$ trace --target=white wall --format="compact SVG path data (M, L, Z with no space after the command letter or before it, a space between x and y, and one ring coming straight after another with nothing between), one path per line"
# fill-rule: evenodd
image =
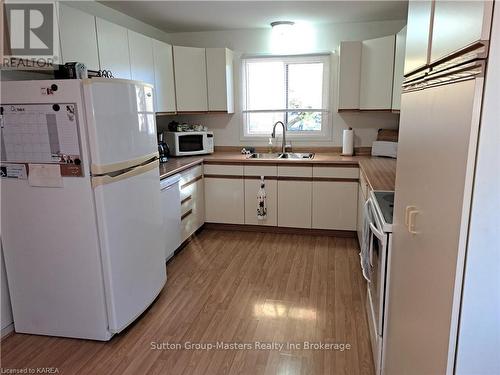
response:
M0 311L1 325L1 337L13 330L13 320L11 308L10 299L7 282L4 261L3 250L0 243L0 277L1 299L0 305L1 309Z
M344 113L340 114L335 111L335 104L337 100L337 76L338 46L341 41L369 39L397 33L405 24L405 21L386 21L384 22L350 23L327 25L312 29L298 42L293 53L307 53L335 51L332 57L331 75L333 80L331 86L331 113L332 139L325 141L311 141L307 142L293 141L294 145L323 146L342 146L342 130L350 126L355 130L355 146L370 146L376 138L378 128L397 128L399 123L399 115L387 113ZM271 35L271 28L267 29L241 30L181 33L168 34L170 41L175 45L199 47L227 47L235 51L235 103L236 113L232 115L222 114L172 116L158 117L158 124L161 129L174 119L207 125L215 134L215 142L216 146L247 145L267 145L267 139L260 142L241 141L241 134L242 122L240 96L241 58L242 54L270 54L274 53Z
M500 72L498 68L500 61L500 12L495 11L494 16L482 114L470 222L463 289L455 371L455 375L488 374L500 374L500 230L500 177L498 173L500 162L500 151L499 147L500 133L499 123L500 117Z

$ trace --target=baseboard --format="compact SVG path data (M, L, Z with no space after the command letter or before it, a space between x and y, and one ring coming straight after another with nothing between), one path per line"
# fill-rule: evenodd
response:
M2 341L10 336L14 333L14 323L11 323L5 327L1 329L1 341Z
M310 229L312 228L295 228L271 226L253 225L233 224L211 223L205 223L203 227L205 229L233 231L261 232L266 233L291 234L298 234L318 236L325 236L349 238L356 238L356 231L340 230Z

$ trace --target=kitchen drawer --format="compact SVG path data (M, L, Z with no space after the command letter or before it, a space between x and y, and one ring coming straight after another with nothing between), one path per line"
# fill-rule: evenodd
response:
M181 225L182 231L181 235L182 241L184 241L205 223L204 183L204 179L199 179L184 190L191 189L189 194L183 201L181 198Z
M272 177L277 176L278 172L277 167L276 165L272 166L252 165L245 165L244 168L244 175L247 176L267 176Z
M181 175L179 186L180 186L182 191L183 186L191 182L198 177L203 175L203 165L199 165L195 166L184 171L180 173L180 177Z
M239 176L243 176L243 165L235 165L213 164L206 164L204 167L204 173L208 175L224 175Z
M339 166L341 167L319 166L313 166L313 177L328 178L352 179L359 179L359 169L356 167L345 167Z
M283 166L279 165L278 168L278 176L283 177L312 177L312 165L310 166Z

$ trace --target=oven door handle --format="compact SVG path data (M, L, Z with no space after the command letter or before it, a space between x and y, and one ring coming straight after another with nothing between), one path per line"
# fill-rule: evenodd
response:
M378 230L372 222L370 222L369 225L372 232L380 241L385 242L385 237L384 233Z

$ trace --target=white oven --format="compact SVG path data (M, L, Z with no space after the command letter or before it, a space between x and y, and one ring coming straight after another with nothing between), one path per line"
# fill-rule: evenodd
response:
M175 156L184 156L205 154L214 153L214 136L212 131L189 131L187 132L166 132L166 142L169 148L170 155Z
M368 233L365 237L367 241L366 245L368 257L368 266L366 271L368 275L367 292L367 310L372 348L374 359L376 374L380 374L382 354L382 340L384 332L384 315L386 300L386 292L387 266L390 248L392 240L392 210L390 223L388 223L382 212L379 202L384 199L387 194L394 194L391 192L370 192L370 197L366 204L365 217L366 223L365 227ZM381 202L387 205L386 209L392 208L392 205L387 202Z

